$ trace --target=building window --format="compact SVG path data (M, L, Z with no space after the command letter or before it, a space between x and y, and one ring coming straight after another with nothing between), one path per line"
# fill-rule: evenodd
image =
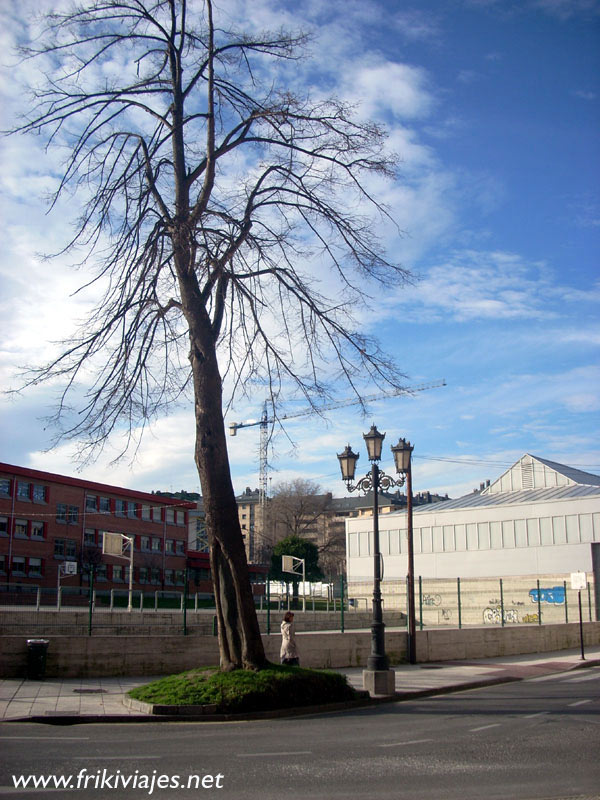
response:
M158 523L162 522L161 508L156 506L152 508L152 521Z
M102 563L98 565L97 564L95 574L96 580L101 581L107 581L107 565Z
M160 538L156 537L152 537L151 546L152 551L155 552L160 552L161 550L161 542Z
M10 479L0 478L0 496L6 497L10 497L11 483Z
M100 513L109 514L111 510L110 501L109 497L99 497L99 509Z
M86 511L96 512L97 508L97 497L94 495L86 495L85 504Z
M139 570L139 582L140 584L144 584L149 582L148 569L147 567L140 567Z
M123 570L124 569L122 565L113 565L112 570L112 578L113 582L122 583L124 579Z
M115 514L119 516L126 516L126 510L127 506L126 501L117 499L115 502Z
M175 581L177 585L184 585L185 581L185 576L184 571L178 569L175 573Z
M25 558L20 556L13 556L12 561L12 570L13 574L25 575Z
M45 525L43 521L35 520L30 522L31 528L31 535L32 539L44 539L45 535Z
M67 505L63 503L57 503L56 510L56 519L58 522L62 522L66 523L67 519Z
M185 512L178 509L175 513L175 520L177 525L185 525Z
M154 584L160 584L160 569L158 568L151 568L151 583Z
M165 552L169 554L173 554L175 551L175 544L174 540L170 539L167 539L166 542L165 548Z
M141 516L143 520L149 521L151 518L151 511L150 506L146 505L142 505L141 510Z
M577 515L566 515L565 519L566 523L566 529L567 539L568 543L579 543L580 539L579 530L578 519Z
M447 525L443 527L443 534L444 552L450 552L455 550L455 542L454 525Z
M554 544L566 544L566 537L565 518L561 516L562 517L553 517Z
M3 554L1 555L0 556L0 574L6 574L6 570L7 556Z
M504 548L515 548L515 538L514 521L512 520L502 521L502 530L503 544Z
M150 549L150 537L148 536L141 536L140 539L140 549L143 551L149 551Z
M515 520L515 543L517 548L527 546L527 531L526 524L525 520Z
M42 559L38 558L30 557L28 560L28 575L31 577L41 577L42 573Z
M491 521L490 524L490 541L492 549L502 549L502 532L501 523L498 521Z
M77 524L79 519L79 507L77 506L69 505L67 512L67 518L68 524Z
M95 530L87 528L84 531L84 546L95 546Z
M164 573L165 577L165 584L170 585L174 585L175 583L175 571L171 569L165 569Z
M472 523L466 525L467 546L467 550L474 550L478 549L478 541L477 528L476 524Z
M194 571L194 578L196 583L201 582L199 581L209 580L211 576L210 575L210 570L206 568L196 568Z
M477 523L478 535L478 550L490 550L490 534L489 525L486 521L482 523Z
M54 557L64 557L65 549L65 540L61 538L54 540Z
M175 545L176 555L183 556L185 555L185 543L181 540L176 540Z
M170 524L174 524L174 518L175 520L174 511L172 508L167 508L165 511L165 518L167 523Z
M135 502L128 501L127 504L127 516L130 518L136 518L137 516L137 507Z
M33 493L32 497L34 502L39 503L45 503L47 499L47 494L46 487L38 484L33 484Z
M531 546L540 546L540 533L538 519L527 519L527 530L528 544L531 548Z
M17 498L20 500L31 500L31 484L27 482L21 481L17 481Z
M541 546L553 545L552 521L551 518L541 518L539 521L540 527Z
M8 536L8 517L4 516L0 516L0 536Z
M15 519L15 524L14 531L15 537L20 538L28 538L28 521L24 519Z
M581 541L584 542L593 542L593 520L591 514L580 514L579 518Z

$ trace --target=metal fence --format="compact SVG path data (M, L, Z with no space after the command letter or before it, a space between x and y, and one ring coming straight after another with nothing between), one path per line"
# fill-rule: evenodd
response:
M418 628L537 624L569 622L579 622L579 602L581 598L582 621L593 621L600 618L595 597L593 581L587 581L581 590L571 588L571 575L556 576L522 577L433 579L417 576L414 583L416 620ZM406 610L407 581L383 581L382 586L384 609ZM372 583L365 581L350 583L349 594L352 602L364 603L372 589Z
M0 630L7 634L19 634L26 630L28 635L142 635L149 633L160 635L217 634L214 597L207 594L155 590L150 592L132 591L130 600L129 590L105 590L88 587L40 587L35 584L0 584ZM345 627L368 627L369 619L354 606L351 610L345 597L319 598L314 593L298 599L298 628L304 630L318 630L336 628L344 632ZM269 590L264 594L254 596L262 632L269 633L279 629L280 613L293 606L291 595L275 594L271 597ZM395 625L400 623L402 615L396 614ZM349 611L352 616L352 626L347 623Z

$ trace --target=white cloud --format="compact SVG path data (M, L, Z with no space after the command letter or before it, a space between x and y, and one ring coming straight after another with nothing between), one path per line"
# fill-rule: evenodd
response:
M422 68L396 62L359 59L358 63L353 65L345 75L342 85L342 91L347 101L359 104L359 114L365 118L386 118L390 114L395 118L400 120L415 119L427 116L431 111L434 101L428 87L428 76Z
M543 262L529 263L516 254L497 251L470 251L456 252L451 258L428 269L422 278L415 286L404 289L386 301L388 308L394 308L399 304L412 319L423 321L446 320L465 322L476 320L522 319L553 320L562 316L565 303L598 302L598 289L581 290L554 284L552 276Z

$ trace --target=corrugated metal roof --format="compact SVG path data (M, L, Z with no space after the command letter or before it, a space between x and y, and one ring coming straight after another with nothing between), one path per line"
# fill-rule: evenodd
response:
M434 506L420 506L414 508L414 514L432 511L443 513L450 510L470 508L480 508L503 505L513 505L588 497L600 497L600 486L592 486L580 485L517 491L492 494L488 494L476 492L453 500L440 502Z
M600 476L596 475L562 464L545 459L538 456L532 456L533 458L566 477L578 484L596 486L600 486Z

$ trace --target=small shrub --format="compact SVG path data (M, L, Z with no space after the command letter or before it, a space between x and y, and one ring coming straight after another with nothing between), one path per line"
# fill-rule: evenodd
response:
M346 676L340 673L271 664L261 671L239 670L222 672L215 668L194 670L160 679L152 683L130 690L129 695L135 699L155 704L174 705L192 705L215 704L219 713L237 713L318 705L356 699L359 695L347 682Z

